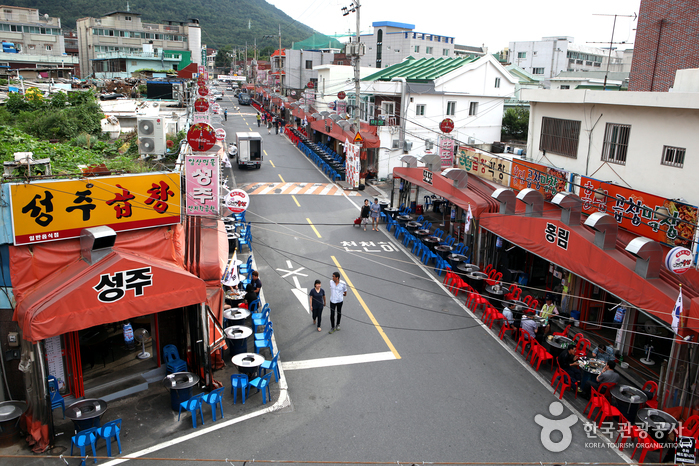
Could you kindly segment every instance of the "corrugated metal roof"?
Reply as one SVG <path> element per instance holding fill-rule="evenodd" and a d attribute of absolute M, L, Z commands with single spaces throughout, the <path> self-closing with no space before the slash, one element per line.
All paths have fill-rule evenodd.
<path fill-rule="evenodd" d="M 469 63 L 476 61 L 479 57 L 468 56 L 468 57 L 453 58 L 449 57 L 429 58 L 416 59 L 410 56 L 402 62 L 391 66 L 362 79 L 362 81 L 390 81 L 392 78 L 399 77 L 405 78 L 407 82 L 425 82 L 434 80 Z"/>

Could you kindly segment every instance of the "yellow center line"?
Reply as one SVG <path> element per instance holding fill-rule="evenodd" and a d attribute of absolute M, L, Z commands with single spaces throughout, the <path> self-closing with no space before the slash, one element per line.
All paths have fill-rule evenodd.
<path fill-rule="evenodd" d="M 300 205 L 298 201 L 297 200 L 293 194 L 292 196 L 291 196 L 294 201 L 299 208 L 300 206 Z"/>
<path fill-rule="evenodd" d="M 335 257 L 336 256 L 331 256 L 332 259 L 348 286 L 352 291 L 360 304 L 368 316 L 396 359 L 401 359 L 399 354 L 371 312 L 366 304 L 363 300 L 345 272 Z"/>
<path fill-rule="evenodd" d="M 278 175 L 282 182 L 283 183 L 285 183 L 284 179 L 282 177 L 280 173 L 279 175 Z"/>
<path fill-rule="evenodd" d="M 318 238 L 321 238 L 321 236 L 320 234 L 312 223 L 310 219 L 308 217 L 307 220 L 309 224 L 313 230 L 316 234 Z"/>
<path fill-rule="evenodd" d="M 266 150 L 263 149 L 263 152 L 266 157 L 268 155 L 266 151 Z"/>
<path fill-rule="evenodd" d="M 272 161 L 270 159 L 269 161 L 270 163 L 273 168 L 276 168 Z"/>

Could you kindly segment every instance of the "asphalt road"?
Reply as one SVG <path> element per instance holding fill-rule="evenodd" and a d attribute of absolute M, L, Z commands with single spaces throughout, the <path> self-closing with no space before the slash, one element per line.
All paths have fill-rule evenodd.
<path fill-rule="evenodd" d="M 556 421 L 573 416 L 567 404 L 561 413 L 549 413 L 549 406 L 556 401 L 547 382 L 539 378 L 463 308 L 463 298 L 456 299 L 441 287 L 441 280 L 403 251 L 382 225 L 379 232 L 365 231 L 351 226 L 363 197 L 338 195 L 284 195 L 272 193 L 252 196 L 247 218 L 253 225 L 253 250 L 266 301 L 270 304 L 276 339 L 288 388 L 289 404 L 280 410 L 251 418 L 166 447 L 136 460 L 137 465 L 170 463 L 156 458 L 178 460 L 176 464 L 202 464 L 194 460 L 333 462 L 345 464 L 359 462 L 489 462 L 583 462 L 616 463 L 625 461 L 610 448 L 585 445 L 601 439 L 587 437 L 580 419 L 574 416 L 571 444 L 562 452 L 551 452 L 542 445 L 542 428 L 534 421 L 537 414 Z M 318 183 L 330 182 L 284 137 L 259 128 L 264 140 L 265 159 L 261 170 L 233 170 L 237 184 Z M 328 293 L 330 276 L 336 269 L 352 285 L 344 304 L 341 331 L 329 335 L 329 309 L 324 310 L 321 333 L 312 325 L 305 294 L 318 277 Z M 236 131 L 257 131 L 253 106 L 234 110 L 232 100 L 227 95 L 220 104 L 229 109 L 228 122 L 222 123 L 231 139 Z M 550 437 L 554 443 L 562 439 L 560 431 Z"/>

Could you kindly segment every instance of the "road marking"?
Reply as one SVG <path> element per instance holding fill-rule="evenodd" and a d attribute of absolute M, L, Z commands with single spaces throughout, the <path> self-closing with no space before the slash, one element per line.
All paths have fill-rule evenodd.
<path fill-rule="evenodd" d="M 301 267 L 294 270 L 291 270 L 292 266 L 290 264 L 288 270 L 286 269 L 276 268 L 277 271 L 282 272 L 287 272 L 283 275 L 281 275 L 281 278 L 285 278 L 290 276 L 295 275 L 306 277 L 309 275 L 301 273 L 299 272 L 305 269 L 305 267 Z"/>
<path fill-rule="evenodd" d="M 265 156 L 269 155 L 265 152 L 267 151 L 263 149 L 263 152 Z"/>
<path fill-rule="evenodd" d="M 321 238 L 321 236 L 309 218 L 307 218 L 307 220 L 309 224 L 313 230 L 316 234 L 318 238 Z"/>
<path fill-rule="evenodd" d="M 331 256 L 331 258 L 335 264 L 349 287 L 353 292 L 358 301 L 367 314 L 377 330 L 382 337 L 392 353 L 395 357 L 395 359 L 401 359 L 399 354 L 371 312 L 366 304 L 361 297 L 359 293 L 353 285 L 349 278 L 340 265 L 335 256 Z"/>
<path fill-rule="evenodd" d="M 300 205 L 298 201 L 294 195 L 291 196 L 294 201 L 299 208 L 300 206 Z"/>
<path fill-rule="evenodd" d="M 345 191 L 339 186 L 333 183 L 306 183 L 302 182 L 286 183 L 273 182 L 265 183 L 256 182 L 258 183 L 247 183 L 239 185 L 238 188 L 243 190 L 250 195 L 275 194 L 310 194 L 319 195 L 350 196 L 354 197 L 363 195 L 359 192 L 355 191 Z"/>
<path fill-rule="evenodd" d="M 296 370 L 318 368 L 345 365 L 384 361 L 397 359 L 395 354 L 389 351 L 385 352 L 365 354 L 358 355 L 333 357 L 300 361 L 292 361 L 282 362 L 281 365 L 284 370 Z"/>
<path fill-rule="evenodd" d="M 270 159 L 269 162 L 273 168 L 276 168 L 272 161 Z"/>
<path fill-rule="evenodd" d="M 280 173 L 279 175 L 278 175 L 281 180 L 282 183 L 285 183 L 284 179 L 282 177 Z"/>

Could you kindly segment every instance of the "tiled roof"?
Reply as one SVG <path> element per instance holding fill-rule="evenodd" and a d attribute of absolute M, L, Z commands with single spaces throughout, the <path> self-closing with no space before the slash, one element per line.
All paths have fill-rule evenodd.
<path fill-rule="evenodd" d="M 390 81 L 392 78 L 399 77 L 405 78 L 408 82 L 426 82 L 434 80 L 449 73 L 465 65 L 476 61 L 479 57 L 468 56 L 457 58 L 446 57 L 432 58 L 425 58 L 417 59 L 410 57 L 400 63 L 391 66 L 362 79 L 364 81 Z"/>

